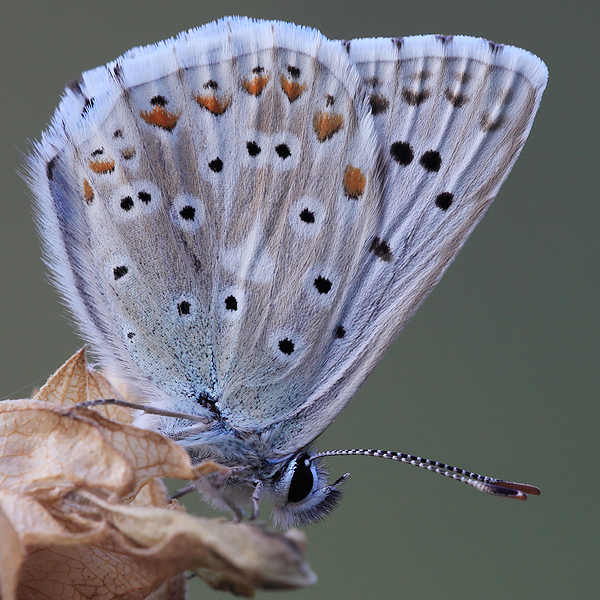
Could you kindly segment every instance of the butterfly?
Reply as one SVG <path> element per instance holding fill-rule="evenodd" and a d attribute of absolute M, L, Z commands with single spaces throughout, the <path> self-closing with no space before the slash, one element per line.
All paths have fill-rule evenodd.
<path fill-rule="evenodd" d="M 50 126 L 28 158 L 29 181 L 36 199 L 38 222 L 53 280 L 100 363 L 125 380 L 145 409 L 137 424 L 162 432 L 186 448 L 195 461 L 211 459 L 231 468 L 231 477 L 219 485 L 198 485 L 208 500 L 241 516 L 250 502 L 255 516 L 263 492 L 273 497 L 275 521 L 285 526 L 319 520 L 336 505 L 346 475 L 330 485 L 320 458 L 338 454 L 368 454 L 400 460 L 443 473 L 491 493 L 522 498 L 538 488 L 489 478 L 412 455 L 371 450 L 314 452 L 312 443 L 342 410 L 446 270 L 498 192 L 525 143 L 547 82 L 544 62 L 526 51 L 468 36 L 426 36 L 330 41 L 316 30 L 276 21 L 226 18 L 157 44 L 132 50 L 107 65 L 87 72 L 68 86 Z"/>

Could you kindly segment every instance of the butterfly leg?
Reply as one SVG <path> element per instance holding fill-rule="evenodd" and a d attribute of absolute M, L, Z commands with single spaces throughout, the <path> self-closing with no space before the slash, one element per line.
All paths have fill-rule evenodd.
<path fill-rule="evenodd" d="M 244 512 L 243 511 L 240 507 L 226 499 L 225 500 L 226 502 L 229 507 L 234 513 L 234 519 L 231 521 L 234 523 L 238 523 L 242 521 L 244 516 Z"/>
<path fill-rule="evenodd" d="M 258 480 L 254 482 L 255 486 L 251 497 L 253 510 L 251 515 L 250 520 L 254 520 L 258 517 L 259 509 L 259 505 L 260 497 L 264 488 L 264 485 L 262 481 Z"/>
<path fill-rule="evenodd" d="M 215 477 L 210 475 L 196 482 L 196 489 L 198 489 L 206 500 L 216 508 L 221 509 L 229 509 L 234 515 L 233 522 L 239 522 L 243 520 L 244 512 L 236 498 L 224 488 L 224 482 L 222 477 Z"/>
<path fill-rule="evenodd" d="M 194 491 L 198 491 L 197 485 L 194 482 L 177 490 L 169 496 L 169 500 L 172 501 L 180 498 L 185 495 Z"/>

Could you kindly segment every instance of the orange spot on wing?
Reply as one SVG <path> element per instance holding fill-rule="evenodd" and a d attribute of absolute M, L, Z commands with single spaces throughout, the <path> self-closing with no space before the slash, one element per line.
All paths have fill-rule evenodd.
<path fill-rule="evenodd" d="M 360 169 L 352 166 L 353 165 L 348 165 L 345 170 L 343 177 L 343 184 L 344 190 L 347 196 L 352 199 L 358 199 L 364 192 L 366 182 L 366 178 Z"/>
<path fill-rule="evenodd" d="M 92 187 L 86 178 L 83 181 L 83 189 L 84 197 L 85 201 L 90 205 L 94 198 L 94 192 Z"/>
<path fill-rule="evenodd" d="M 281 75 L 281 86 L 284 92 L 287 96 L 290 102 L 294 102 L 304 91 L 306 87 L 306 83 L 300 84 L 295 81 L 286 79 L 284 75 Z"/>
<path fill-rule="evenodd" d="M 150 111 L 140 111 L 141 118 L 149 124 L 163 129 L 167 131 L 172 131 L 175 127 L 180 117 L 180 113 L 177 113 L 166 110 L 163 106 L 157 105 Z"/>
<path fill-rule="evenodd" d="M 318 141 L 323 142 L 332 138 L 334 134 L 343 128 L 343 118 L 341 114 L 335 113 L 326 113 L 322 111 L 316 111 L 313 118 L 313 128 L 317 136 Z"/>
<path fill-rule="evenodd" d="M 199 105 L 213 114 L 218 116 L 224 113 L 228 108 L 231 102 L 231 97 L 223 99 L 219 99 L 215 94 L 208 94 L 206 95 L 197 95 L 196 100 Z"/>
<path fill-rule="evenodd" d="M 89 159 L 89 166 L 92 171 L 98 174 L 107 174 L 113 172 L 115 167 L 115 161 L 112 159 L 101 159 L 95 160 Z"/>
<path fill-rule="evenodd" d="M 260 95 L 268 83 L 270 79 L 270 75 L 265 75 L 259 74 L 251 80 L 242 80 L 242 87 L 249 93 L 256 96 Z"/>

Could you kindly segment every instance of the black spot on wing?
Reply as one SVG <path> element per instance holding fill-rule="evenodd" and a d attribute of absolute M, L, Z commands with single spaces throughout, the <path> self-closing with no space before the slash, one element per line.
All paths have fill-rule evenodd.
<path fill-rule="evenodd" d="M 436 197 L 435 202 L 436 206 L 442 210 L 445 211 L 450 207 L 453 201 L 453 194 L 448 192 L 443 192 Z"/>
<path fill-rule="evenodd" d="M 216 157 L 216 158 L 209 162 L 208 165 L 210 169 L 214 172 L 218 172 L 217 173 L 221 171 L 223 167 L 223 161 L 218 157 Z"/>
<path fill-rule="evenodd" d="M 372 115 L 377 115 L 385 112 L 389 107 L 389 101 L 382 94 L 378 93 L 374 93 L 370 95 L 369 101 L 371 109 Z"/>
<path fill-rule="evenodd" d="M 425 152 L 421 157 L 419 162 L 423 168 L 429 172 L 437 172 L 441 169 L 442 160 L 439 151 L 430 150 Z"/>
<path fill-rule="evenodd" d="M 408 166 L 412 161 L 414 157 L 414 152 L 411 146 L 408 142 L 400 141 L 396 141 L 391 144 L 390 149 L 390 154 L 393 159 L 402 166 Z"/>
<path fill-rule="evenodd" d="M 191 304 L 187 301 L 184 300 L 177 304 L 177 308 L 179 316 L 189 315 L 190 314 Z"/>
<path fill-rule="evenodd" d="M 255 141 L 251 141 L 246 143 L 246 146 L 248 153 L 251 157 L 255 157 L 259 155 L 261 151 L 261 150 L 260 146 Z"/>
<path fill-rule="evenodd" d="M 230 311 L 237 311 L 238 309 L 238 303 L 236 298 L 232 295 L 229 295 L 225 300 L 225 308 Z"/>
<path fill-rule="evenodd" d="M 416 91 L 412 91 L 407 88 L 403 88 L 401 95 L 404 101 L 411 106 L 418 106 L 430 98 L 431 92 L 427 89 Z"/>
<path fill-rule="evenodd" d="M 388 242 L 379 238 L 380 237 L 375 237 L 369 249 L 376 256 L 385 262 L 391 262 L 393 256 Z"/>
<path fill-rule="evenodd" d="M 279 349 L 283 354 L 290 355 L 294 352 L 294 348 L 295 346 L 293 342 L 293 341 L 288 338 L 279 341 L 278 345 Z"/>
<path fill-rule="evenodd" d="M 153 97 L 152 97 L 149 103 L 153 106 L 158 106 L 163 107 L 167 105 L 168 103 L 167 99 L 163 96 L 161 95 L 157 95 Z"/>
<path fill-rule="evenodd" d="M 125 276 L 128 272 L 128 267 L 124 265 L 121 265 L 114 267 L 113 272 L 114 279 L 115 281 L 120 279 Z"/>
<path fill-rule="evenodd" d="M 329 279 L 319 276 L 314 281 L 314 286 L 320 294 L 326 294 L 330 291 L 332 287 L 332 283 Z"/>

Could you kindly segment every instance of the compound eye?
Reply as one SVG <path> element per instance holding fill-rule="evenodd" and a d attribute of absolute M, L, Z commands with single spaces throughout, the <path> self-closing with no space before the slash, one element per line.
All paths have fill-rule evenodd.
<path fill-rule="evenodd" d="M 295 503 L 300 502 L 307 498 L 313 489 L 314 481 L 314 477 L 311 466 L 310 456 L 307 454 L 301 454 L 296 459 L 296 463 L 290 484 L 287 501 L 290 503 Z"/>

